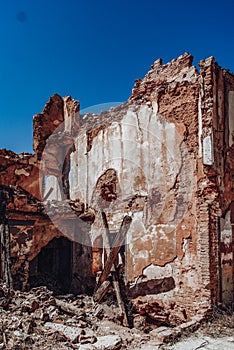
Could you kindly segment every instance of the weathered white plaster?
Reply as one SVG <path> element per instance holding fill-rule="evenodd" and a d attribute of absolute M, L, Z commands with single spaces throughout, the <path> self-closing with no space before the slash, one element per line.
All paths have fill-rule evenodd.
<path fill-rule="evenodd" d="M 72 199 L 80 198 L 80 200 L 90 204 L 92 200 L 92 196 L 98 179 L 108 168 L 112 168 L 116 170 L 119 177 L 120 186 L 122 195 L 126 198 L 130 197 L 136 194 L 141 195 L 147 195 L 153 187 L 170 188 L 173 184 L 176 176 L 181 166 L 180 141 L 176 132 L 174 124 L 160 121 L 156 113 L 146 106 L 141 106 L 137 113 L 133 110 L 129 109 L 120 123 L 114 122 L 111 126 L 100 131 L 97 136 L 93 139 L 91 151 L 87 152 L 86 147 L 87 140 L 85 134 L 79 135 L 76 141 L 76 150 L 71 157 L 70 186 Z M 138 178 L 146 180 L 140 181 L 141 186 L 136 188 L 134 179 Z"/>
<path fill-rule="evenodd" d="M 212 134 L 207 136 L 203 139 L 203 161 L 204 165 L 212 165 L 214 161 L 214 157 L 213 142 L 213 138 Z"/>
<path fill-rule="evenodd" d="M 233 262 L 232 243 L 232 230 L 230 216 L 230 211 L 228 211 L 224 220 L 221 217 L 220 227 L 221 225 L 221 245 L 224 244 L 226 252 L 222 249 L 221 254 L 221 258 L 222 280 L 222 298 L 224 303 L 229 304 L 233 303 L 233 282 L 232 284 L 233 279 L 232 266 Z"/>
<path fill-rule="evenodd" d="M 202 156 L 202 115 L 201 104 L 201 100 L 202 96 L 201 95 L 201 91 L 199 95 L 198 106 L 198 157 L 201 158 Z"/>
<path fill-rule="evenodd" d="M 177 82 L 187 81 L 190 82 L 195 82 L 197 74 L 195 65 L 190 67 L 185 67 L 185 68 L 181 70 L 179 74 L 176 72 L 177 74 L 175 76 L 170 79 L 168 79 L 169 82 L 173 80 L 175 80 Z"/>
<path fill-rule="evenodd" d="M 44 199 L 46 196 L 46 200 L 50 201 L 55 200 L 61 201 L 62 199 L 61 192 L 58 181 L 57 177 L 53 175 L 49 175 L 44 177 L 44 186 L 43 195 Z"/>
<path fill-rule="evenodd" d="M 29 173 L 24 169 L 23 168 L 21 169 L 16 169 L 15 172 L 16 175 L 23 175 L 27 177 L 31 174 Z"/>
<path fill-rule="evenodd" d="M 155 275 L 161 276 L 166 270 L 169 277 L 169 267 L 164 269 L 163 264 L 171 261 L 173 265 L 176 255 L 176 227 L 186 211 L 194 185 L 193 166 L 185 144 L 182 141 L 174 123 L 170 123 L 158 115 L 158 108 L 157 103 L 153 101 L 152 108 L 146 105 L 129 107 L 120 121 L 113 121 L 110 125 L 99 131 L 92 141 L 91 149 L 87 152 L 87 136 L 83 129 L 76 139 L 75 144 L 76 151 L 71 155 L 70 186 L 70 193 L 71 199 L 78 199 L 96 210 L 95 221 L 91 227 L 90 237 L 93 242 L 102 235 L 104 229 L 101 216 L 101 210 L 98 206 L 96 185 L 100 177 L 109 169 L 115 169 L 117 176 L 117 196 L 116 200 L 106 205 L 104 210 L 107 216 L 110 232 L 116 234 L 119 230 L 122 221 L 125 214 L 132 216 L 132 222 L 125 241 L 127 245 L 127 258 L 134 266 L 134 258 L 143 262 L 133 267 L 132 271 L 127 267 L 126 273 L 131 281 L 140 273 L 144 267 L 150 264 L 157 264 Z M 132 207 L 127 204 L 135 198 Z M 169 246 L 169 250 L 165 252 L 165 246 Z"/>
<path fill-rule="evenodd" d="M 64 120 L 65 132 L 71 132 L 72 124 L 71 126 L 72 120 L 72 116 L 69 116 L 66 102 L 66 97 L 62 100 L 64 100 Z"/>
<path fill-rule="evenodd" d="M 143 220 L 143 212 L 141 211 L 134 213 L 134 214 L 132 218 L 132 222 L 129 230 L 128 231 L 126 239 L 126 242 L 129 246 L 130 251 L 134 256 L 134 242 L 138 240 L 140 237 L 140 239 L 145 236 L 147 236 L 148 233 L 144 225 Z"/>
<path fill-rule="evenodd" d="M 148 279 L 161 279 L 171 277 L 173 272 L 172 267 L 170 264 L 165 265 L 167 266 L 162 267 L 151 264 L 143 270 L 143 275 Z"/>

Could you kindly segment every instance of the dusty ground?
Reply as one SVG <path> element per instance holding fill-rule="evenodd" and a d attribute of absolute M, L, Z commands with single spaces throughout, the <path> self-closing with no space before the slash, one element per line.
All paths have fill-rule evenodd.
<path fill-rule="evenodd" d="M 174 344 L 160 344 L 153 335 L 149 327 L 144 329 L 140 322 L 135 324 L 135 328 L 129 329 L 122 326 L 118 314 L 118 309 L 112 299 L 100 305 L 94 304 L 92 298 L 88 296 L 78 296 L 68 295 L 55 297 L 46 287 L 33 288 L 30 292 L 11 291 L 1 284 L 0 289 L 0 349 L 23 350 L 40 350 L 44 349 L 49 350 L 64 349 L 97 350 L 139 349 L 150 350 L 158 349 L 165 350 L 169 349 L 176 350 L 196 350 L 200 349 L 213 350 L 219 349 L 228 350 L 234 350 L 234 316 L 225 312 L 216 312 L 212 321 L 201 326 L 199 330 L 187 337 L 183 336 L 180 340 L 174 339 Z"/>
<path fill-rule="evenodd" d="M 167 345 L 155 345 L 148 343 L 149 344 L 143 348 L 146 350 L 152 350 L 156 349 L 165 350 L 199 350 L 197 349 L 206 350 L 234 350 L 234 315 L 228 310 L 222 311 L 218 310 L 213 313 L 213 318 L 207 322 L 203 323 L 196 332 L 188 334 L 187 336 L 183 336 L 173 344 Z"/>
<path fill-rule="evenodd" d="M 185 350 L 189 349 L 196 350 L 194 349 L 219 350 L 221 349 L 226 350 L 234 350 L 234 315 L 230 315 L 223 313 L 215 313 L 213 320 L 204 325 L 196 332 L 192 335 L 180 342 L 174 345 L 171 349 L 176 350 Z"/>

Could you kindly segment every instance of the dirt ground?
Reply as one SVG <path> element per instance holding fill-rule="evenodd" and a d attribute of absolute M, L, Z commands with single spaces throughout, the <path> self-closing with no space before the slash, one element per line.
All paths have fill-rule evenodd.
<path fill-rule="evenodd" d="M 196 332 L 187 334 L 187 336 L 183 336 L 172 344 L 165 345 L 160 345 L 154 344 L 149 342 L 144 348 L 144 350 L 152 350 L 156 349 L 165 350 L 199 350 L 197 349 L 206 350 L 234 350 L 234 317 L 233 313 L 229 310 L 217 310 L 213 313 L 213 317 L 208 321 L 203 323 Z"/>

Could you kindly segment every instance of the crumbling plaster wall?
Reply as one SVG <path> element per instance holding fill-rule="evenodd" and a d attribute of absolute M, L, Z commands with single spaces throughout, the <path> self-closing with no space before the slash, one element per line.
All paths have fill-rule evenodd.
<path fill-rule="evenodd" d="M 84 274 L 91 274 L 84 269 L 90 264 L 94 274 L 103 267 L 102 235 L 103 227 L 101 212 L 105 210 L 111 234 L 115 236 L 125 214 L 132 216 L 132 223 L 126 239 L 125 253 L 126 257 L 125 277 L 128 288 L 128 296 L 134 299 L 135 306 L 140 312 L 146 303 L 151 306 L 151 319 L 157 319 L 157 313 L 163 311 L 167 321 L 176 323 L 185 321 L 195 314 L 207 312 L 213 304 L 222 301 L 228 304 L 233 303 L 233 225 L 234 221 L 233 202 L 234 158 L 233 133 L 234 76 L 218 66 L 212 57 L 200 63 L 200 73 L 192 64 L 192 55 L 185 54 L 165 65 L 158 59 L 143 79 L 136 81 L 131 97 L 125 104 L 98 115 L 90 114 L 79 116 L 79 103 L 68 97 L 52 96 L 41 114 L 34 116 L 34 155 L 23 154 L 19 155 L 4 150 L 0 152 L 1 161 L 0 184 L 7 186 L 18 186 L 39 201 L 45 196 L 48 201 L 70 201 L 84 205 L 80 215 L 91 207 L 93 216 L 88 218 L 90 225 L 90 243 L 93 247 L 93 260 L 87 251 L 83 260 Z M 14 198 L 15 208 L 11 214 L 11 202 L 9 202 L 9 217 L 12 222 L 12 270 L 15 277 L 22 267 L 21 286 L 27 282 L 27 265 L 50 240 L 61 234 L 37 208 L 35 215 L 30 207 L 26 213 L 27 200 L 17 194 Z M 17 225 L 18 215 L 25 224 Z M 45 146 L 50 150 L 43 153 Z M 35 219 L 39 214 L 40 220 Z"/>
<path fill-rule="evenodd" d="M 18 155 L 11 151 L 0 149 L 0 184 L 6 186 L 18 186 L 39 200 L 42 200 L 42 192 L 43 176 L 52 176 L 61 177 L 61 173 L 66 155 L 73 150 L 72 135 L 76 133 L 79 123 L 79 105 L 78 101 L 74 100 L 70 97 L 61 97 L 56 94 L 51 97 L 41 113 L 34 116 L 33 123 L 33 144 L 34 154 L 22 153 Z M 41 161 L 43 151 L 48 142 L 50 142 L 50 153 L 49 157 L 44 156 L 43 161 L 47 164 L 43 167 Z M 53 145 L 53 137 L 49 138 L 53 133 L 62 137 L 58 136 Z M 59 178 L 60 182 L 59 185 L 62 186 L 62 179 Z M 60 147 L 57 146 L 59 141 Z"/>
<path fill-rule="evenodd" d="M 57 198 L 56 194 L 65 192 L 62 176 L 60 172 L 63 168 L 64 158 L 72 149 L 71 134 L 77 128 L 79 103 L 69 97 L 62 98 L 58 95 L 54 95 L 50 99 L 41 114 L 34 116 L 34 154 L 23 153 L 18 155 L 13 152 L 4 149 L 0 151 L 0 191 L 6 198 L 6 224 L 10 232 L 10 241 L 11 271 L 14 288 L 24 289 L 28 287 L 29 267 L 30 263 L 53 238 L 57 238 L 65 234 L 52 221 L 56 221 L 58 217 L 66 221 L 69 216 L 66 208 L 71 204 L 77 216 L 85 213 L 83 203 L 60 201 L 66 198 L 59 198 L 59 202 L 51 202 L 52 211 L 49 206 L 46 211 L 42 199 L 52 187 L 52 198 L 47 197 L 47 201 Z M 80 248 L 80 243 L 74 242 L 72 246 L 72 254 L 73 260 L 71 268 L 73 275 L 71 289 L 76 292 L 83 292 L 87 289 L 93 289 L 93 278 L 91 268 L 91 255 L 90 248 Z M 52 148 L 52 154 L 43 160 L 48 162 L 49 166 L 45 167 L 41 160 L 43 150 L 48 141 L 49 136 L 56 132 L 63 136 L 57 153 Z M 74 230 L 68 238 L 72 241 L 76 231 L 71 220 L 70 226 Z M 56 181 L 56 185 L 62 186 L 58 189 L 54 187 L 53 179 L 58 177 L 60 181 Z M 3 261 L 1 274 L 4 278 L 6 267 Z M 46 186 L 45 178 L 50 179 Z M 83 273 L 86 274 L 86 280 L 83 279 Z M 1 250 L 4 251 L 3 241 Z M 86 214 L 86 221 L 90 221 Z"/>
<path fill-rule="evenodd" d="M 230 141 L 233 130 L 232 92 L 233 76 L 219 67 L 212 58 L 200 62 L 200 74 L 192 64 L 192 55 L 186 54 L 165 65 L 158 59 L 144 79 L 136 81 L 131 98 L 125 105 L 100 116 L 87 115 L 83 117 L 75 144 L 76 151 L 71 155 L 70 190 L 71 199 L 79 198 L 96 210 L 96 220 L 92 226 L 91 233 L 93 241 L 99 238 L 103 229 L 100 215 L 101 209 L 106 212 L 112 232 L 117 232 L 123 216 L 127 213 L 132 215 L 133 221 L 127 238 L 126 253 L 127 260 L 126 275 L 130 295 L 142 297 L 143 302 L 156 299 L 169 307 L 175 302 L 177 317 L 185 318 L 195 313 L 201 313 L 220 300 L 230 303 L 230 296 L 233 292 L 232 276 L 233 272 L 233 252 L 230 252 L 231 236 L 229 242 L 229 276 L 228 280 L 229 298 L 222 294 L 225 270 L 220 265 L 220 217 L 225 215 L 233 199 L 233 192 L 230 178 L 233 165 L 232 148 Z M 95 200 L 98 179 L 109 169 L 115 169 L 118 179 L 117 199 L 100 203 Z M 226 263 L 224 258 L 221 263 Z"/>
<path fill-rule="evenodd" d="M 91 230 L 92 240 L 97 240 L 103 229 L 100 213 L 101 209 L 106 212 L 111 232 L 116 233 L 125 214 L 132 214 L 133 221 L 126 242 L 126 280 L 129 286 L 129 295 L 141 298 L 143 303 L 157 300 L 164 308 L 171 309 L 172 304 L 176 305 L 175 311 L 176 317 L 182 321 L 194 314 L 208 308 L 210 304 L 210 294 L 202 284 L 202 275 L 198 250 L 198 227 L 196 211 L 196 202 L 197 180 L 196 176 L 198 145 L 198 104 L 200 88 L 199 75 L 191 64 L 192 60 L 191 55 L 185 55 L 164 66 L 158 60 L 142 81 L 136 83 L 131 99 L 120 109 L 114 110 L 108 115 L 104 115 L 98 121 L 92 116 L 84 116 L 75 144 L 76 151 L 71 155 L 70 187 L 72 200 L 78 198 L 96 210 L 96 218 Z M 104 172 L 111 168 L 116 170 L 118 178 L 117 199 L 101 204 L 94 200 L 97 182 Z M 209 266 L 209 251 L 205 262 Z"/>
<path fill-rule="evenodd" d="M 233 103 L 234 77 L 226 70 L 221 68 L 215 61 L 213 57 L 200 62 L 201 76 L 201 101 L 202 131 L 203 147 L 207 150 L 203 157 L 203 165 L 199 166 L 202 169 L 200 186 L 205 179 L 206 181 L 206 187 L 203 186 L 202 195 L 208 204 L 208 208 L 210 219 L 210 225 L 209 229 L 210 235 L 210 261 L 211 284 L 212 299 L 219 300 L 229 305 L 233 304 L 233 296 L 234 292 L 233 285 L 233 246 L 234 236 L 231 228 L 233 225 L 233 218 L 234 185 L 233 180 L 234 168 L 234 157 L 233 128 L 234 116 Z M 229 227 L 228 233 L 226 228 Z"/>
<path fill-rule="evenodd" d="M 41 202 L 37 200 L 26 192 L 18 188 L 12 187 L 0 186 L 0 193 L 4 195 L 6 206 L 5 210 L 6 216 L 4 223 L 9 233 L 9 246 L 3 246 L 3 241 L 1 236 L 1 253 L 9 250 L 12 286 L 17 289 L 26 290 L 29 286 L 29 276 L 30 264 L 32 261 L 49 242 L 64 235 L 63 231 L 59 230 L 59 225 L 55 225 L 48 217 Z M 71 282 L 70 291 L 77 293 L 90 292 L 94 287 L 94 277 L 92 274 L 91 257 L 92 251 L 90 247 L 82 247 L 79 243 L 72 239 L 72 234 L 68 237 L 72 242 L 72 254 L 71 277 Z M 62 202 L 58 203 L 52 201 L 50 218 L 53 217 L 55 223 L 57 218 L 67 220 L 66 208 Z M 78 216 L 85 213 L 83 205 L 76 204 L 76 212 Z M 5 278 L 7 267 L 6 261 L 2 261 L 1 276 Z M 75 231 L 80 229 L 76 227 L 71 221 L 69 227 Z M 83 277 L 85 273 L 86 278 Z"/>

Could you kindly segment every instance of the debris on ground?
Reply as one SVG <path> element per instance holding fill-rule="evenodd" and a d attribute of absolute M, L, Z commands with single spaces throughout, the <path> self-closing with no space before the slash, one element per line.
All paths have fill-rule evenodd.
<path fill-rule="evenodd" d="M 4 284 L 0 284 L 0 350 L 63 350 L 67 349 L 90 350 L 117 350 L 121 349 L 136 350 L 154 350 L 158 349 L 165 350 L 169 349 L 174 350 L 194 349 L 200 347 L 201 349 L 214 350 L 219 349 L 215 344 L 221 344 L 223 340 L 227 349 L 234 349 L 234 339 L 233 335 L 234 323 L 234 317 L 231 312 L 221 311 L 214 313 L 213 319 L 203 323 L 197 331 L 185 337 L 183 331 L 187 329 L 187 333 L 192 332 L 198 327 L 198 322 L 192 321 L 174 328 L 151 326 L 145 322 L 141 315 L 134 314 L 133 328 L 124 327 L 121 323 L 117 301 L 110 297 L 99 304 L 93 301 L 92 296 L 71 294 L 63 295 L 55 295 L 45 286 L 33 288 L 29 292 L 15 291 L 7 288 Z"/>
<path fill-rule="evenodd" d="M 110 350 L 127 349 L 138 345 L 149 340 L 149 335 L 138 329 L 132 329 L 122 326 L 118 316 L 119 311 L 116 303 L 105 302 L 101 304 L 94 303 L 91 296 L 83 295 L 76 296 L 71 294 L 55 297 L 52 292 L 43 286 L 34 288 L 27 292 L 15 291 L 9 289 L 2 285 L 0 287 L 0 327 L 1 331 L 0 342 L 0 349 L 25 350 L 38 349 L 55 350 L 72 349 L 87 350 L 96 349 Z"/>

